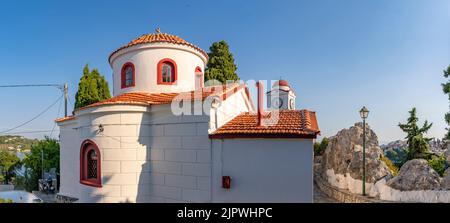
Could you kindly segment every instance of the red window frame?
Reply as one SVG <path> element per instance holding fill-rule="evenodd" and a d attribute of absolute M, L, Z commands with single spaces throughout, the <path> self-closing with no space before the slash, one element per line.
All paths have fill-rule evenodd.
<path fill-rule="evenodd" d="M 198 87 L 203 88 L 204 86 L 204 80 L 203 73 L 201 67 L 197 66 L 195 69 L 195 82 L 197 82 L 197 79 L 199 76 L 200 80 L 200 84 L 199 84 L 200 86 Z M 196 83 L 195 83 L 196 85 L 198 84 Z"/>
<path fill-rule="evenodd" d="M 101 156 L 100 151 L 97 145 L 91 140 L 86 140 L 82 143 L 80 151 L 80 183 L 88 186 L 97 187 L 102 187 L 101 176 Z M 87 156 L 91 150 L 95 151 L 97 155 L 97 178 L 95 179 L 88 179 L 88 172 L 87 174 L 88 168 L 88 158 Z"/>
<path fill-rule="evenodd" d="M 134 87 L 135 85 L 135 67 L 133 63 L 130 62 L 126 62 L 122 67 L 121 72 L 121 86 L 122 90 L 123 88 Z M 126 83 L 126 68 L 129 66 L 131 66 L 132 70 L 132 82 L 131 84 L 127 86 Z"/>
<path fill-rule="evenodd" d="M 157 65 L 157 84 L 160 85 L 172 85 L 176 84 L 177 78 L 177 65 L 175 61 L 169 58 L 165 58 L 165 59 L 160 60 Z M 162 69 L 164 64 L 168 64 L 169 62 L 172 66 L 174 74 L 174 77 L 172 82 L 163 82 L 162 73 Z"/>

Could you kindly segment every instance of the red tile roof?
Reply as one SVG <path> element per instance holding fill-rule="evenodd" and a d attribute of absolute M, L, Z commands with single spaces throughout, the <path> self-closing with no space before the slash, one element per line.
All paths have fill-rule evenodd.
<path fill-rule="evenodd" d="M 193 48 L 201 53 L 207 58 L 209 58 L 208 57 L 207 53 L 200 48 L 196 46 L 177 36 L 165 33 L 154 33 L 150 34 L 147 34 L 143 35 L 138 38 L 133 40 L 126 45 L 121 47 L 113 52 L 109 57 L 109 61 L 113 55 L 119 51 L 126 48 L 141 44 L 154 43 L 170 43 L 188 46 Z"/>
<path fill-rule="evenodd" d="M 122 104 L 127 105 L 141 105 L 164 104 L 168 104 L 175 100 L 204 100 L 208 97 L 216 96 L 223 100 L 235 93 L 239 90 L 247 87 L 242 84 L 232 83 L 234 84 L 223 85 L 221 86 L 205 87 L 201 89 L 193 91 L 178 93 L 149 93 L 143 92 L 125 93 L 106 100 L 102 101 L 77 109 L 76 111 L 88 108 L 95 107 L 103 105 L 118 105 Z"/>
<path fill-rule="evenodd" d="M 317 122 L 315 112 L 304 110 L 279 110 L 278 122 L 276 122 L 276 116 L 274 112 L 266 112 L 263 116 L 264 119 L 274 120 L 274 125 L 260 126 L 257 125 L 257 121 L 258 117 L 256 113 L 244 113 L 239 115 L 218 129 L 210 135 L 210 138 L 315 138 L 320 132 Z"/>
<path fill-rule="evenodd" d="M 241 84 L 234 83 L 226 85 L 207 87 L 194 91 L 185 92 L 179 93 L 147 93 L 143 92 L 127 93 L 122 94 L 109 99 L 105 100 L 83 107 L 74 110 L 77 111 L 89 108 L 105 105 L 145 105 L 168 104 L 175 100 L 204 100 L 209 97 L 217 96 L 220 100 L 226 100 L 230 96 L 235 93 L 239 90 L 245 88 L 246 93 L 251 101 L 248 89 L 245 84 Z M 74 115 L 69 117 L 61 118 L 54 121 L 58 122 L 63 122 L 69 120 L 75 119 Z"/>
<path fill-rule="evenodd" d="M 75 116 L 66 116 L 68 117 L 59 118 L 54 121 L 57 122 L 62 122 L 72 120 L 76 119 L 75 118 Z"/>

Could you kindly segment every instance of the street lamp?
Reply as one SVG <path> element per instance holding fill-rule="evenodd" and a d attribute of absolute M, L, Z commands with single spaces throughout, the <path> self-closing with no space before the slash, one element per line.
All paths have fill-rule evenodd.
<path fill-rule="evenodd" d="M 366 172 L 365 168 L 366 164 L 365 153 L 366 135 L 366 130 L 365 132 L 366 126 L 365 121 L 368 116 L 369 112 L 369 111 L 364 105 L 363 108 L 359 111 L 360 115 L 360 116 L 363 120 L 363 166 L 362 171 L 363 169 L 362 182 L 362 195 L 365 196 L 366 196 L 365 189 L 365 184 Z"/>

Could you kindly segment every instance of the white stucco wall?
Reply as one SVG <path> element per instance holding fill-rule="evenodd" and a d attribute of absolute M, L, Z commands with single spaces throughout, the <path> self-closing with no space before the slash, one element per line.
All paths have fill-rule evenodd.
<path fill-rule="evenodd" d="M 254 112 L 255 110 L 254 106 L 247 95 L 244 88 L 242 88 L 237 92 L 228 97 L 224 102 L 223 100 L 218 108 L 212 108 L 210 112 L 210 126 L 209 133 L 213 132 L 220 127 L 230 121 L 238 115 L 244 112 Z"/>
<path fill-rule="evenodd" d="M 213 164 L 212 187 L 212 202 L 313 202 L 313 143 L 312 139 L 224 139 L 226 140 L 214 139 L 212 150 Z M 231 176 L 232 180 L 231 189 L 227 190 L 222 188 L 222 176 Z"/>
<path fill-rule="evenodd" d="M 111 66 L 113 70 L 113 94 L 114 96 L 129 92 L 141 92 L 164 93 L 183 92 L 195 90 L 195 69 L 198 65 L 204 71 L 207 60 L 201 53 L 191 47 L 167 43 L 153 43 L 151 44 L 138 45 L 124 49 L 113 55 L 111 59 Z M 173 85 L 157 85 L 157 68 L 158 62 L 166 58 L 172 59 L 176 62 L 177 70 L 177 83 Z M 121 89 L 121 73 L 123 65 L 128 62 L 134 63 L 135 69 L 135 86 Z"/>
<path fill-rule="evenodd" d="M 60 194 L 72 197 L 79 198 L 79 202 L 210 202 L 211 162 L 210 140 L 208 136 L 209 116 L 173 116 L 170 110 L 170 105 L 159 105 L 154 107 L 136 106 L 107 106 L 81 111 L 75 120 L 61 123 L 61 187 Z M 80 144 L 86 139 L 91 139 L 98 145 L 101 154 L 102 182 L 102 188 L 86 186 L 79 183 Z M 99 123 L 104 126 L 104 133 L 97 133 Z"/>

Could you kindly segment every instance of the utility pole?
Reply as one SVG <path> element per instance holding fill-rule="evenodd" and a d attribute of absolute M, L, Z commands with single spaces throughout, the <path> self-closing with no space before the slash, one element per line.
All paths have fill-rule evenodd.
<path fill-rule="evenodd" d="M 44 151 L 42 147 L 41 154 L 41 165 L 42 169 L 41 167 L 42 170 L 40 171 L 42 171 L 41 178 L 44 179 Z"/>
<path fill-rule="evenodd" d="M 65 117 L 67 117 L 68 116 L 67 111 L 68 94 L 68 85 L 66 82 L 64 85 L 64 90 L 63 88 L 64 94 L 64 99 Z"/>

